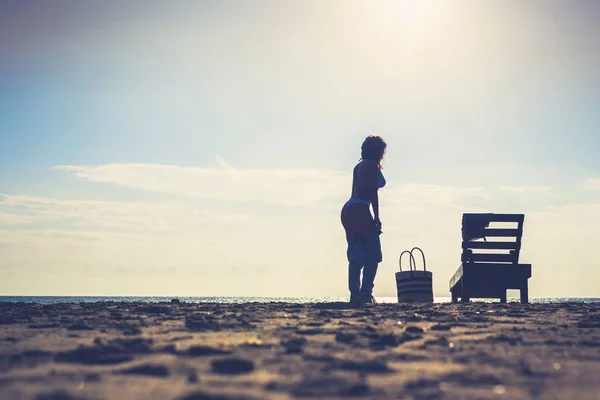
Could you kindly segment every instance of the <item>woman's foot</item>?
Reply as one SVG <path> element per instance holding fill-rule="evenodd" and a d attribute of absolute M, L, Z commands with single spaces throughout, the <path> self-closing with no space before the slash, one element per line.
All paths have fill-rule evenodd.
<path fill-rule="evenodd" d="M 376 304 L 376 301 L 371 292 L 363 292 L 365 293 L 361 293 L 359 297 L 359 301 L 363 304 Z"/>
<path fill-rule="evenodd" d="M 359 294 L 351 294 L 349 304 L 353 307 L 360 307 L 362 304 L 362 302 Z"/>

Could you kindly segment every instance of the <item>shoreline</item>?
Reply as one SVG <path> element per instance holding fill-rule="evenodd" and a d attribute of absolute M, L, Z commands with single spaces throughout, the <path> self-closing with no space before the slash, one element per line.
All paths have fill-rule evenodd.
<path fill-rule="evenodd" d="M 307 304 L 283 303 L 131 303 L 115 302 L 42 304 L 0 302 L 0 398 L 15 399 L 252 399 L 339 398 L 384 399 L 390 398 L 453 399 L 503 398 L 510 399 L 598 399 L 600 368 L 600 303 L 506 304 L 484 302 L 416 304 L 385 303 L 354 309 L 342 302 Z"/>
<path fill-rule="evenodd" d="M 309 304 L 339 302 L 348 302 L 348 297 L 331 296 L 327 297 L 269 297 L 247 296 L 73 296 L 26 296 L 0 296 L 0 303 L 37 303 L 42 305 L 57 304 L 102 303 L 106 302 L 127 303 L 135 302 L 144 303 L 170 303 L 173 299 L 192 304 L 258 304 Z M 539 304 L 600 303 L 600 298 L 594 297 L 532 297 L 529 302 L 533 304 Z M 384 297 L 375 297 L 378 304 L 398 304 L 397 296 Z M 450 303 L 452 298 L 448 296 L 434 296 L 434 304 Z M 486 303 L 496 303 L 498 299 L 478 299 L 477 302 Z M 519 302 L 519 296 L 514 297 L 506 297 L 509 303 Z"/>

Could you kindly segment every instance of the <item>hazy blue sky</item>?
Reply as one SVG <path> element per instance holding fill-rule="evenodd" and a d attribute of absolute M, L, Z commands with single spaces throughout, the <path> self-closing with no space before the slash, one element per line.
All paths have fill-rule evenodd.
<path fill-rule="evenodd" d="M 398 254 L 417 244 L 425 249 L 438 296 L 448 294 L 448 281 L 460 261 L 460 220 L 462 212 L 526 212 L 522 261 L 532 263 L 531 296 L 600 296 L 600 262 L 595 252 L 600 233 L 600 2 L 547 0 L 225 1 L 11 1 L 0 2 L 0 294 L 151 295 L 346 295 L 345 241 L 338 211 L 349 195 L 352 169 L 359 156 L 361 140 L 369 133 L 380 133 L 389 144 L 384 171 L 389 184 L 380 194 L 384 260 L 376 280 L 375 295 L 394 296 Z"/>

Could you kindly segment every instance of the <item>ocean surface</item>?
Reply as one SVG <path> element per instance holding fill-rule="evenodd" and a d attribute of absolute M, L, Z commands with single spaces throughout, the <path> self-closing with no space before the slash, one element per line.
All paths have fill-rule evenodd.
<path fill-rule="evenodd" d="M 142 302 L 147 303 L 168 302 L 172 299 L 176 298 L 183 302 L 198 303 L 217 303 L 230 304 L 249 303 L 253 302 L 260 303 L 278 302 L 291 303 L 309 303 L 342 302 L 349 300 L 345 297 L 197 297 L 175 296 L 0 296 L 0 302 L 33 302 L 42 304 L 73 303 L 116 302 Z M 593 303 L 600 302 L 600 298 L 582 298 L 564 297 L 562 298 L 531 298 L 530 303 Z M 397 302 L 397 297 L 376 297 L 377 303 L 393 303 Z M 438 303 L 451 302 L 451 297 L 435 297 L 434 301 Z M 509 298 L 507 300 L 517 302 L 519 298 Z M 486 302 L 492 302 L 498 300 L 480 300 Z"/>

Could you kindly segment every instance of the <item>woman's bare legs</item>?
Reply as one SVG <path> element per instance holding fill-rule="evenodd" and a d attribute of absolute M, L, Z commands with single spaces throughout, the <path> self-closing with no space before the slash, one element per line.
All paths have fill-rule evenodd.
<path fill-rule="evenodd" d="M 377 262 L 368 261 L 370 262 L 365 262 L 363 271 L 362 284 L 360 291 L 360 296 L 361 300 L 366 301 L 371 301 L 372 293 L 374 286 L 374 280 L 377 272 L 378 264 Z"/>
<path fill-rule="evenodd" d="M 355 303 L 359 300 L 361 285 L 360 279 L 361 275 L 361 270 L 363 267 L 363 263 L 351 262 L 350 261 L 349 266 L 348 278 L 350 295 L 350 302 Z"/>

